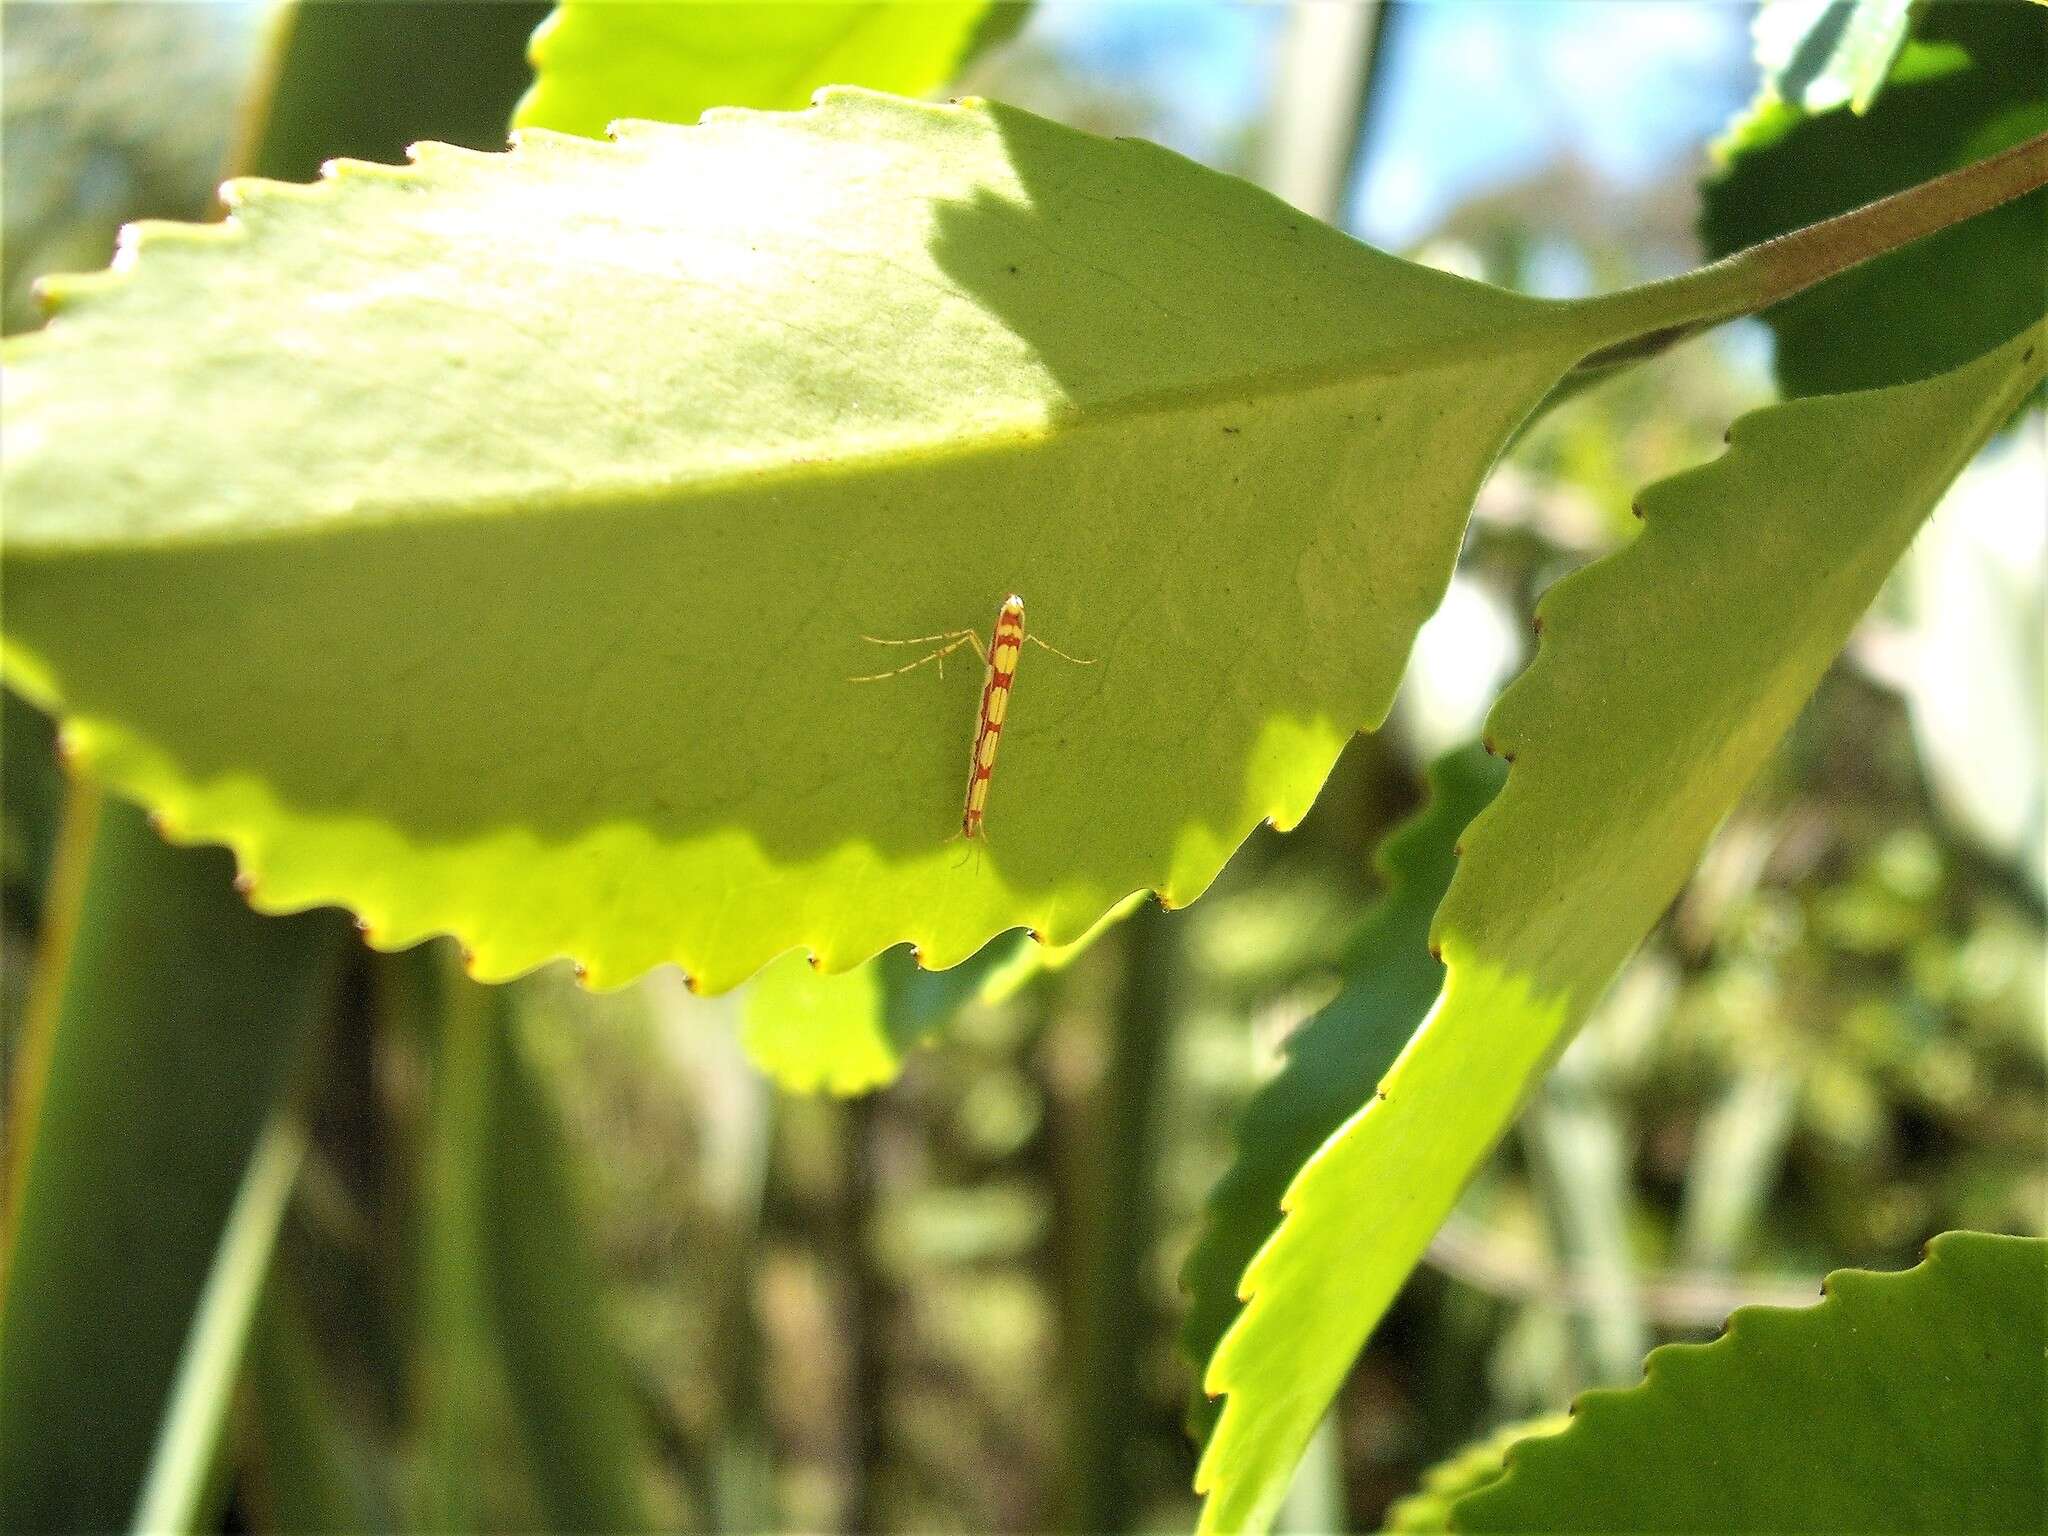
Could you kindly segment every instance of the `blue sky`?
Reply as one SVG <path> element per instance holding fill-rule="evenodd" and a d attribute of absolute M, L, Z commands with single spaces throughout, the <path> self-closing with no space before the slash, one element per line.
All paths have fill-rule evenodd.
<path fill-rule="evenodd" d="M 1353 229 L 1376 244 L 1397 248 L 1412 244 L 1467 196 L 1520 180 L 1560 156 L 1574 156 L 1620 185 L 1641 184 L 1689 165 L 1750 93 L 1748 6 L 1715 0 L 1438 0 L 1404 5 L 1390 29 L 1380 113 L 1353 202 Z M 1141 4 L 1104 0 L 1049 0 L 1032 20 L 1035 32 L 1079 69 L 1139 86 L 1173 108 L 1164 132 L 1175 147 L 1199 157 L 1264 107 L 1281 8 L 1203 0 Z"/>

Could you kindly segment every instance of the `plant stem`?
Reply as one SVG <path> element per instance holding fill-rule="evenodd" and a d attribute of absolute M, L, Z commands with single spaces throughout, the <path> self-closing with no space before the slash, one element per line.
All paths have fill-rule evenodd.
<path fill-rule="evenodd" d="M 847 1478 L 839 1528 L 853 1536 L 867 1536 L 881 1529 L 880 1481 L 888 1453 L 887 1311 L 890 1304 L 889 1288 L 878 1267 L 872 1245 L 878 1188 L 878 1104 L 873 1096 L 853 1100 L 840 1110 L 843 1184 L 837 1206 L 840 1281 L 844 1287 L 842 1335 L 847 1349 L 845 1412 Z"/>
<path fill-rule="evenodd" d="M 1768 308 L 1828 278 L 1990 210 L 2048 184 L 2048 132 L 1988 157 L 1845 213 L 1761 243 L 1679 277 L 1584 300 L 1582 311 L 1605 320 L 1612 339 L 1585 356 L 1575 371 L 1586 372 L 1651 355 L 1708 327 Z"/>
<path fill-rule="evenodd" d="M 1155 1317 L 1148 1296 L 1148 1268 L 1154 1234 L 1158 1104 L 1163 1091 L 1177 940 L 1170 914 L 1148 899 L 1123 923 L 1123 963 L 1112 1014 L 1109 1062 L 1095 1093 L 1081 1228 L 1084 1255 L 1068 1365 L 1065 1528 L 1111 1534 L 1135 1529 L 1142 1511 L 1130 1455 L 1149 1417 L 1143 1374 L 1144 1348 Z"/>

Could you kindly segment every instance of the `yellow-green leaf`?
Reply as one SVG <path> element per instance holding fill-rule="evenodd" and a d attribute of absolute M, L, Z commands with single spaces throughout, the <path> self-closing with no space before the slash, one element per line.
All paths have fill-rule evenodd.
<path fill-rule="evenodd" d="M 539 133 L 505 156 L 423 147 L 412 169 L 345 164 L 312 189 L 241 182 L 226 227 L 145 226 L 109 275 L 57 284 L 53 324 L 9 345 L 5 637 L 10 682 L 58 713 L 78 764 L 152 806 L 175 836 L 230 844 L 261 910 L 344 903 L 383 947 L 453 931 L 487 980 L 569 954 L 607 986 L 669 961 L 718 990 L 795 946 L 837 971 L 904 941 L 944 968 L 1011 926 L 1068 943 L 1134 889 L 1191 901 L 1255 824 L 1299 819 L 1348 736 L 1383 719 L 1414 632 L 1443 592 L 1474 491 L 1506 436 L 1578 357 L 1617 336 L 1614 310 L 1530 300 L 1395 260 L 1150 144 L 1093 138 L 990 103 L 937 106 L 839 90 L 802 114 L 716 113 L 700 128 L 629 125 L 616 145 Z M 914 654 L 866 641 L 982 629 L 1008 591 L 1024 594 L 1033 631 L 1090 666 L 1026 648 L 981 843 L 955 841 L 980 680 L 968 653 L 879 682 L 848 681 Z"/>
<path fill-rule="evenodd" d="M 691 124 L 709 108 L 740 105 L 774 109 L 800 108 L 824 85 L 855 84 L 905 95 L 928 95 L 953 78 L 991 12 L 990 0 L 704 0 L 564 0 L 535 34 L 530 51 L 536 80 L 518 107 L 514 124 L 601 137 L 610 123 L 625 117 Z"/>
<path fill-rule="evenodd" d="M 1239 1308 L 1238 1285 L 1246 1267 L 1279 1224 L 1282 1197 L 1298 1169 L 1366 1100 L 1441 990 L 1443 967 L 1428 951 L 1429 925 L 1457 867 L 1453 849 L 1461 832 L 1497 791 L 1506 770 L 1474 744 L 1442 757 L 1431 767 L 1429 805 L 1387 839 L 1377 862 L 1388 884 L 1346 957 L 1344 986 L 1336 998 L 1288 1039 L 1281 1070 L 1249 1099 L 1236 1127 L 1234 1160 L 1206 1199 L 1203 1230 L 1182 1271 L 1189 1302 L 1179 1341 L 1200 1374 Z M 1203 1395 L 1192 1405 L 1191 1425 L 1204 1436 L 1213 1425 L 1218 1406 Z"/>
<path fill-rule="evenodd" d="M 1295 1461 L 1354 1357 L 1470 1175 L 1508 1125 L 1527 1092 L 1676 893 L 1711 831 L 1777 742 L 1943 489 L 2048 368 L 2048 324 L 2042 324 L 1951 374 L 1886 390 L 1804 399 L 1738 421 L 1722 458 L 1649 489 L 1639 503 L 1648 525 L 1634 545 L 1559 584 L 1538 607 L 1543 637 L 1537 660 L 1501 699 L 1489 724 L 1494 744 L 1514 765 L 1503 790 L 1465 833 L 1463 858 L 1432 932 L 1448 971 L 1443 994 L 1364 1107 L 1309 1160 L 1286 1194 L 1287 1217 L 1244 1276 L 1247 1305 L 1215 1353 L 1206 1387 L 1229 1395 L 1200 1467 L 1205 1530 L 1261 1529 L 1271 1518 Z"/>
<path fill-rule="evenodd" d="M 1073 944 L 1055 947 L 1021 934 L 985 947 L 968 961 L 947 971 L 928 971 L 907 949 L 895 949 L 849 971 L 825 974 L 810 966 L 799 952 L 786 955 L 764 968 L 747 987 L 742 1000 L 740 1041 L 752 1063 L 788 1092 L 857 1095 L 895 1081 L 910 1050 L 934 1037 L 969 1002 L 999 1003 L 1016 994 L 1039 977 L 1064 968 L 1137 903 L 1127 898 Z"/>

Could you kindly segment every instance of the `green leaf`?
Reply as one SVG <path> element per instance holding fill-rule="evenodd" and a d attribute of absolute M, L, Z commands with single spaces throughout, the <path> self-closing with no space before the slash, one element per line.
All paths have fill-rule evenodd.
<path fill-rule="evenodd" d="M 1609 981 L 1675 895 L 1709 834 L 1783 733 L 1940 493 L 2048 367 L 2048 324 L 1958 371 L 1887 391 L 1793 402 L 1742 419 L 1721 459 L 1650 488 L 1639 503 L 1648 525 L 1634 545 L 1557 585 L 1538 608 L 1544 636 L 1535 663 L 1504 695 L 1488 724 L 1494 742 L 1515 766 L 1503 790 L 1464 835 L 1465 856 L 1432 931 L 1448 970 L 1444 992 L 1363 1110 L 1315 1153 L 1287 1192 L 1288 1215 L 1243 1280 L 1250 1301 L 1215 1353 L 1205 1387 L 1230 1394 L 1199 1471 L 1206 1530 L 1262 1528 L 1282 1494 L 1294 1461 L 1366 1337 L 1466 1182 Z"/>
<path fill-rule="evenodd" d="M 900 947 L 847 973 L 825 975 L 813 968 L 802 953 L 791 953 L 770 964 L 749 985 L 742 1003 L 740 1041 L 752 1063 L 788 1092 L 856 1095 L 893 1082 L 909 1052 L 940 1028 L 997 961 L 999 947 L 992 945 L 964 964 L 944 972 L 926 972 Z"/>
<path fill-rule="evenodd" d="M 992 8 L 988 0 L 877 0 L 795 0 L 676 4 L 672 1 L 564 0 L 533 37 L 531 54 L 536 80 L 517 108 L 514 123 L 601 138 L 610 123 L 623 117 L 692 124 L 711 107 L 800 108 L 825 85 L 853 84 L 910 96 L 928 95 L 951 80 L 990 22 L 1010 8 Z"/>
<path fill-rule="evenodd" d="M 211 1528 L 221 1512 L 207 1507 L 207 1494 L 221 1450 L 230 1405 L 272 1269 L 279 1234 L 305 1155 L 304 1137 L 285 1111 L 275 1113 L 256 1145 L 222 1233 L 220 1245 L 194 1315 L 133 1522 L 139 1532 L 184 1531 Z"/>
<path fill-rule="evenodd" d="M 603 987 L 670 960 L 716 991 L 799 945 L 832 972 L 906 940 L 944 969 L 1010 926 L 1068 943 L 1132 890 L 1192 901 L 1255 824 L 1298 821 L 1348 736 L 1383 719 L 1413 634 L 1443 593 L 1474 490 L 1508 433 L 1577 357 L 1617 337 L 1614 309 L 1529 300 L 1395 260 L 1150 144 L 1096 139 L 994 104 L 926 106 L 847 89 L 802 114 L 720 113 L 698 129 L 632 124 L 616 146 L 539 134 L 505 157 L 426 147 L 411 170 L 345 164 L 313 190 L 243 182 L 227 228 L 145 227 L 113 275 L 58 285 L 52 326 L 9 347 L 5 628 L 12 680 L 66 723 L 79 763 L 157 808 L 177 836 L 232 845 L 264 910 L 350 905 L 381 947 L 454 931 L 490 980 L 568 953 Z M 903 652 L 864 641 L 987 626 L 1006 591 L 1025 594 L 1034 631 L 1093 666 L 1027 652 L 993 788 L 987 845 L 952 842 L 980 682 L 972 663 L 854 684 Z"/>
<path fill-rule="evenodd" d="M 1464 1448 L 1428 1469 L 1418 1490 L 1389 1507 L 1382 1529 L 1390 1533 L 1409 1533 L 1413 1536 L 1449 1532 L 1452 1507 L 1464 1496 L 1496 1482 L 1502 1475 L 1506 1456 L 1512 1447 L 1531 1437 L 1557 1434 L 1571 1422 L 1566 1415 L 1558 1414 L 1510 1424 Z"/>
<path fill-rule="evenodd" d="M 752 1063 L 788 1092 L 857 1095 L 895 1081 L 910 1050 L 937 1035 L 968 1002 L 997 1003 L 1016 995 L 1038 978 L 1066 967 L 1137 904 L 1135 896 L 1118 904 L 1082 937 L 1067 945 L 1053 947 L 1025 934 L 986 946 L 971 959 L 946 971 L 926 971 L 908 949 L 895 949 L 851 971 L 826 975 L 808 964 L 802 953 L 791 953 L 768 965 L 748 986 L 742 1001 L 740 1041 Z"/>
<path fill-rule="evenodd" d="M 434 944 L 398 958 L 382 970 L 387 979 L 386 1027 L 411 1029 L 430 1051 L 431 1071 L 420 1140 L 417 1205 L 413 1225 L 418 1279 L 404 1360 L 410 1386 L 409 1445 L 403 1450 L 409 1527 L 453 1531 L 539 1525 L 528 1504 L 512 1504 L 530 1490 L 516 1478 L 477 1476 L 480 1466 L 502 1467 L 499 1407 L 505 1398 L 504 1363 L 495 1346 L 489 1276 L 491 1246 L 486 1192 L 493 1162 L 492 1060 L 496 1035 L 509 1027 L 506 990 L 464 986 L 443 946 Z"/>
<path fill-rule="evenodd" d="M 230 862 L 220 853 L 168 848 L 132 806 L 109 800 L 99 820 L 21 1190 L 0 1311 L 0 1530 L 113 1530 L 130 1520 L 195 1309 L 260 1131 L 279 1096 L 348 934 L 335 913 L 286 922 L 255 917 L 232 891 Z"/>
<path fill-rule="evenodd" d="M 1764 104 L 1745 116 L 1716 150 L 1725 167 L 1702 185 L 1701 240 L 1711 256 L 1742 249 L 1973 162 L 2048 129 L 2048 8 L 2016 0 L 1926 6 L 1881 95 L 1862 116 L 1839 110 L 1809 114 L 1784 103 Z M 2048 192 L 2035 192 L 1817 285 L 1765 313 L 1776 338 L 1778 380 L 1789 397 L 1902 383 L 1958 366 L 2011 337 L 2038 317 L 2043 305 L 2042 253 L 2048 232 Z"/>
<path fill-rule="evenodd" d="M 624 1366 L 609 1334 L 600 1266 L 583 1222 L 575 1165 L 553 1110 L 522 1052 L 516 1029 L 501 1025 L 490 1029 L 488 1107 L 491 1129 L 482 1173 L 484 1272 L 497 1344 L 548 1529 L 559 1532 L 624 1532 L 648 1527 L 641 1484 L 649 1453 Z"/>
<path fill-rule="evenodd" d="M 344 1395 L 323 1369 L 311 1332 L 288 1286 L 273 1282 L 258 1317 L 245 1372 L 249 1432 L 254 1464 L 242 1467 L 241 1495 L 253 1514 L 252 1528 L 260 1530 L 348 1535 L 394 1528 L 356 1454 L 356 1441 L 343 1417 Z"/>
<path fill-rule="evenodd" d="M 1451 1526 L 1462 1531 L 1571 1532 L 2022 1532 L 2048 1526 L 2048 1462 L 2044 1462 L 2043 1358 L 2048 1348 L 2048 1241 L 1959 1232 L 1936 1237 L 1919 1267 L 1898 1274 L 1840 1270 L 1828 1277 L 1821 1305 L 1804 1309 L 1744 1308 L 1711 1345 L 1670 1345 L 1651 1353 L 1641 1385 L 1582 1395 L 1566 1432 L 1510 1451 L 1505 1476 L 1454 1506 Z"/>
<path fill-rule="evenodd" d="M 1280 1221 L 1281 1198 L 1298 1169 L 1368 1098 L 1439 992 L 1444 971 L 1428 950 L 1429 923 L 1456 869 L 1452 848 L 1463 829 L 1499 788 L 1506 769 L 1474 746 L 1440 758 L 1431 770 L 1429 805 L 1388 839 L 1378 862 L 1389 885 L 1352 945 L 1340 995 L 1288 1039 L 1282 1069 L 1249 1100 L 1236 1128 L 1236 1158 L 1208 1197 L 1203 1230 L 1181 1274 L 1191 1302 L 1180 1333 L 1181 1347 L 1200 1373 L 1239 1309 L 1238 1284 L 1247 1266 Z M 1196 1397 L 1190 1426 L 1205 1436 L 1219 1411 L 1208 1397 Z"/>
<path fill-rule="evenodd" d="M 829 976 L 816 971 L 801 952 L 791 952 L 765 967 L 748 985 L 741 1004 L 740 1041 L 755 1067 L 789 1092 L 855 1095 L 892 1081 L 900 1073 L 903 1054 L 918 1041 L 892 1032 L 880 958 L 844 973 Z"/>
<path fill-rule="evenodd" d="M 568 1147 L 520 1052 L 514 989 L 471 986 L 440 953 L 425 951 L 404 961 L 414 1007 L 438 1029 L 425 1175 L 422 1284 L 415 1361 L 422 1456 L 412 1525 L 453 1531 L 510 1523 L 564 1531 L 631 1531 L 647 1526 L 640 1481 L 645 1449 L 638 1413 L 608 1334 L 598 1265 L 582 1226 Z M 479 1478 L 476 1469 L 504 1447 L 506 1426 L 516 1430 L 537 1507 L 515 1502 L 527 1490 Z"/>
<path fill-rule="evenodd" d="M 507 115 L 531 80 L 524 54 L 526 42 L 549 8 L 529 0 L 307 0 L 291 0 L 275 9 L 269 80 L 254 93 L 261 120 L 238 153 L 237 172 L 286 179 L 311 178 L 330 158 L 396 159 L 416 140 L 431 139 L 477 149 L 499 149 L 505 144 Z"/>
<path fill-rule="evenodd" d="M 1813 114 L 1846 105 L 1860 115 L 1874 101 L 1907 38 L 1911 0 L 1763 0 L 1752 22 L 1756 59 L 1763 76 L 1763 105 L 1779 101 Z"/>

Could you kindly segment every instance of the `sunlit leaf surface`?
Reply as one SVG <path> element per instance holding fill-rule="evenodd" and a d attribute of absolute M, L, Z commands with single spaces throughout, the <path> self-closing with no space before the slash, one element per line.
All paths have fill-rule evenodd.
<path fill-rule="evenodd" d="M 1499 788 L 1505 768 L 1474 746 L 1439 759 L 1432 771 L 1429 806 L 1387 840 L 1380 863 L 1389 884 L 1348 955 L 1343 990 L 1286 1042 L 1284 1066 L 1249 1100 L 1237 1126 L 1235 1158 L 1207 1200 L 1204 1229 L 1182 1272 L 1190 1306 L 1179 1337 L 1199 1375 L 1240 1306 L 1236 1289 L 1246 1267 L 1279 1223 L 1281 1198 L 1299 1168 L 1366 1100 L 1439 993 L 1444 969 L 1428 948 L 1429 925 L 1457 866 L 1452 850 L 1460 833 Z M 1192 1418 L 1204 1434 L 1216 1419 L 1216 1404 L 1198 1396 Z"/>
<path fill-rule="evenodd" d="M 1249 1302 L 1215 1353 L 1205 1386 L 1229 1395 L 1201 1465 L 1205 1529 L 1235 1531 L 1269 1523 L 1296 1459 L 1373 1325 L 1530 1088 L 1676 893 L 1712 830 L 1785 730 L 1945 486 L 2048 369 L 2048 325 L 2041 325 L 1952 374 L 1890 390 L 1793 402 L 1738 421 L 1722 458 L 1648 489 L 1640 503 L 1647 527 L 1632 546 L 1557 585 L 1538 607 L 1544 634 L 1536 661 L 1503 697 L 1488 724 L 1495 748 L 1515 764 L 1501 793 L 1464 834 L 1464 856 L 1432 932 L 1448 970 L 1443 994 L 1363 1109 L 1314 1155 L 1286 1194 L 1287 1217 L 1243 1280 Z"/>
<path fill-rule="evenodd" d="M 942 968 L 1011 926 L 1070 942 L 1131 890 L 1191 901 L 1259 820 L 1297 821 L 1350 734 L 1383 718 L 1414 631 L 1442 594 L 1474 490 L 1509 431 L 1615 320 L 1595 309 L 1524 299 L 1375 253 L 1238 182 L 1141 143 L 1096 139 L 996 105 L 929 106 L 843 90 L 803 114 L 715 113 L 702 128 L 630 125 L 617 145 L 539 134 L 508 156 L 423 147 L 412 169 L 345 164 L 313 189 L 243 182 L 226 228 L 147 227 L 110 274 L 57 284 L 54 323 L 9 347 L 5 627 L 10 680 L 65 720 L 78 763 L 157 809 L 174 836 L 229 843 L 262 910 L 344 903 L 384 947 L 453 931 L 487 980 L 568 954 L 607 986 L 668 960 L 718 990 L 795 946 L 837 971 L 902 941 Z M 877 683 L 848 680 L 919 653 L 868 642 L 987 627 L 1006 592 L 1023 594 L 1033 631 L 1090 666 L 1025 649 L 988 811 L 988 842 L 955 841 L 980 679 L 969 652 Z"/>

